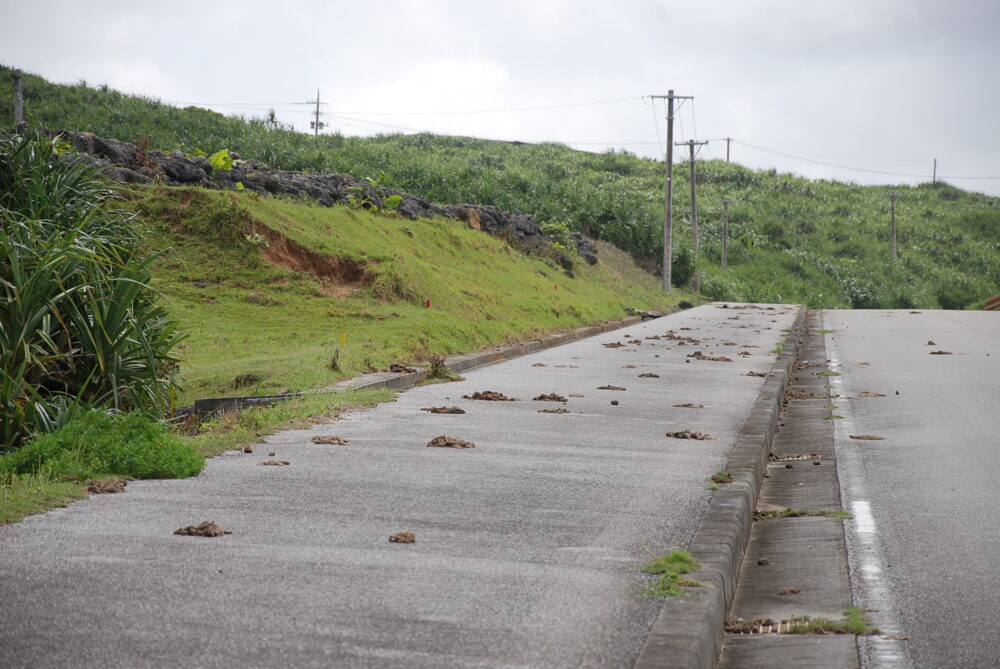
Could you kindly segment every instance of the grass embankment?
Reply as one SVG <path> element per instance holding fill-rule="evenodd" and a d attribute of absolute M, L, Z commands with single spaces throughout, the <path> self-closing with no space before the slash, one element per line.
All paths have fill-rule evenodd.
<path fill-rule="evenodd" d="M 664 295 L 656 278 L 637 268 L 626 255 L 606 245 L 599 253 L 601 261 L 593 267 L 576 257 L 575 279 L 543 258 L 521 254 L 504 242 L 452 220 L 408 220 L 345 207 L 328 208 L 240 193 L 157 187 L 132 190 L 130 207 L 139 212 L 147 228 L 147 243 L 156 250 L 169 249 L 156 265 L 154 285 L 162 292 L 171 315 L 189 335 L 180 354 L 184 390 L 177 402 L 184 404 L 198 397 L 271 393 L 285 388 L 295 391 L 321 387 L 398 362 L 415 363 L 437 355 L 457 354 L 625 315 L 625 307 L 661 309 L 693 296 L 679 292 Z"/>
<path fill-rule="evenodd" d="M 863 186 L 833 181 L 812 181 L 769 170 L 754 170 L 716 160 L 697 162 L 703 293 L 713 299 L 795 302 L 818 308 L 974 308 L 1000 290 L 1000 200 L 939 183 L 914 186 Z M 384 184 L 444 203 L 471 202 L 528 212 L 552 230 L 574 229 L 611 242 L 653 267 L 662 255 L 662 162 L 640 158 L 623 151 L 598 154 L 576 151 L 560 144 L 518 144 L 424 134 L 353 138 L 334 134 L 315 137 L 291 131 L 264 119 L 228 117 L 201 108 L 180 108 L 84 83 L 64 87 L 26 74 L 26 117 L 33 127 L 66 128 L 132 141 L 142 134 L 156 149 L 212 152 L 225 147 L 284 169 L 343 172 L 362 178 L 386 173 Z M 675 278 L 682 283 L 691 275 L 687 165 L 675 166 Z M 728 272 L 719 270 L 723 197 L 731 198 Z M 897 191 L 898 263 L 889 261 L 889 189 Z M 10 123 L 10 70 L 0 66 L 0 126 Z"/>
<path fill-rule="evenodd" d="M 312 389 L 398 362 L 417 362 L 624 315 L 624 307 L 660 308 L 693 295 L 677 292 L 664 296 L 655 278 L 637 268 L 628 256 L 608 245 L 600 249 L 601 262 L 593 267 L 578 259 L 574 279 L 542 258 L 525 256 L 503 242 L 451 220 L 406 220 L 343 207 L 332 208 L 200 189 L 142 188 L 130 191 L 127 206 L 139 213 L 149 251 L 166 251 L 155 266 L 153 284 L 161 293 L 165 307 L 188 335 L 179 352 L 183 390 L 176 402 L 186 403 L 197 397 Z M 83 498 L 89 480 L 164 475 L 142 469 L 148 459 L 139 458 L 139 466 L 108 464 L 85 444 L 104 449 L 121 441 L 88 437 L 70 448 L 58 431 L 0 459 L 0 525 Z M 162 437 L 174 447 L 203 457 L 246 446 L 279 429 L 292 429 L 329 419 L 344 410 L 392 399 L 391 390 L 314 394 L 272 406 L 228 414 L 201 426 L 193 434 Z M 52 457 L 30 459 L 39 449 Z"/>

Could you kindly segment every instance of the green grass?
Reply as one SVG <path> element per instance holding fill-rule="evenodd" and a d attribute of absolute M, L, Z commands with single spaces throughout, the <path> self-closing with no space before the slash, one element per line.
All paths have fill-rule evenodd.
<path fill-rule="evenodd" d="M 46 474 L 31 474 L 23 475 L 0 473 L 0 525 L 16 522 L 26 516 L 65 506 L 74 501 L 87 496 L 83 486 L 76 482 L 54 479 Z"/>
<path fill-rule="evenodd" d="M 371 407 L 381 402 L 390 401 L 396 396 L 396 392 L 389 390 L 366 390 L 338 393 L 317 393 L 278 403 L 269 407 L 259 407 L 228 413 L 200 425 L 190 434 L 182 439 L 201 455 L 208 457 L 217 455 L 227 450 L 239 449 L 260 442 L 264 436 L 286 429 L 305 429 L 315 424 L 330 421 L 344 411 L 352 408 Z"/>
<path fill-rule="evenodd" d="M 314 204 L 191 188 L 142 187 L 131 191 L 129 207 L 141 215 L 149 248 L 166 251 L 155 267 L 154 286 L 160 291 L 169 312 L 189 335 L 179 352 L 183 390 L 177 399 L 181 405 L 199 397 L 270 393 L 285 388 L 295 391 L 320 387 L 397 362 L 416 363 L 436 356 L 463 353 L 623 316 L 627 307 L 661 309 L 694 295 L 677 291 L 665 295 L 655 277 L 637 268 L 626 255 L 604 244 L 595 267 L 579 260 L 572 279 L 541 257 L 526 256 L 503 242 L 452 220 L 407 220 L 345 207 L 324 208 Z M 247 239 L 246 234 L 263 226 L 318 254 L 364 265 L 368 280 L 352 286 L 337 286 L 319 279 L 316 274 L 274 264 L 262 256 L 268 249 Z M 258 380 L 240 388 L 235 379 L 246 374 Z M 336 354 L 339 370 L 330 366 Z"/>
<path fill-rule="evenodd" d="M 710 299 L 798 302 L 814 308 L 977 308 L 1000 288 L 1000 198 L 964 191 L 944 183 L 864 187 L 830 180 L 813 181 L 770 170 L 753 170 L 719 160 L 698 162 L 701 288 Z M 598 154 L 576 151 L 559 144 L 519 144 L 424 134 L 362 138 L 327 135 L 315 137 L 275 127 L 262 118 L 228 117 L 199 108 L 177 109 L 153 99 L 125 95 L 104 86 L 56 85 L 30 74 L 25 76 L 27 119 L 33 126 L 74 129 L 129 141 L 141 134 L 157 149 L 213 152 L 224 147 L 284 169 L 341 172 L 363 178 L 385 173 L 384 185 L 421 195 L 439 203 L 473 202 L 528 212 L 554 231 L 579 230 L 617 245 L 653 268 L 662 252 L 663 163 L 616 150 Z M 690 274 L 692 265 L 686 166 L 675 166 L 675 265 L 683 282 Z M 885 192 L 890 188 L 900 193 L 897 211 L 900 262 L 889 262 L 889 210 Z M 0 66 L 0 127 L 11 127 L 11 69 Z M 721 199 L 730 197 L 729 271 L 721 272 Z"/>
<path fill-rule="evenodd" d="M 0 473 L 10 475 L 40 474 L 50 479 L 80 482 L 103 476 L 120 476 L 134 478 L 181 478 L 195 475 L 203 469 L 204 461 L 193 448 L 168 431 L 165 425 L 150 420 L 146 415 L 136 412 L 112 415 L 94 410 L 82 414 L 54 432 L 38 435 L 23 446 L 0 457 Z"/>
<path fill-rule="evenodd" d="M 778 511 L 762 511 L 755 512 L 755 519 L 791 518 L 804 517 L 822 517 L 840 519 L 851 519 L 855 516 L 849 512 L 841 510 L 814 510 L 786 508 Z"/>
<path fill-rule="evenodd" d="M 733 480 L 732 475 L 727 471 L 719 471 L 712 475 L 710 479 L 712 483 L 720 484 L 724 484 L 731 483 Z"/>
<path fill-rule="evenodd" d="M 782 633 L 789 634 L 839 634 L 870 635 L 879 634 L 880 630 L 871 623 L 864 614 L 863 610 L 858 607 L 850 607 L 844 611 L 844 619 L 839 621 L 832 621 L 826 618 L 813 618 L 805 616 L 791 620 L 792 625 Z"/>
<path fill-rule="evenodd" d="M 642 567 L 643 572 L 660 576 L 648 585 L 645 592 L 646 597 L 678 596 L 685 593 L 684 588 L 701 586 L 703 584 L 695 580 L 681 577 L 682 574 L 686 574 L 698 569 L 702 566 L 686 551 L 678 550 L 654 559 Z"/>

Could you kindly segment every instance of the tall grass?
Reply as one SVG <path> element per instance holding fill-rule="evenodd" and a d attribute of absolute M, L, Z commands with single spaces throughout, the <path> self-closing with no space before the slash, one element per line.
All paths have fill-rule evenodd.
<path fill-rule="evenodd" d="M 967 308 L 1000 291 L 1000 198 L 966 192 L 943 183 L 890 187 L 900 193 L 897 212 L 900 262 L 890 263 L 887 187 L 864 187 L 833 181 L 811 181 L 768 170 L 754 170 L 716 160 L 697 162 L 702 283 L 710 298 L 735 300 L 776 299 L 805 303 L 816 308 Z M 130 141 L 143 134 L 160 150 L 229 149 L 284 169 L 340 172 L 362 177 L 385 174 L 385 185 L 419 194 L 439 203 L 470 202 L 529 212 L 545 225 L 577 230 L 619 246 L 653 271 L 662 255 L 663 163 L 619 151 L 591 154 L 554 143 L 520 144 L 424 134 L 359 138 L 336 135 L 307 136 L 255 118 L 227 117 L 201 108 L 175 108 L 162 102 L 85 85 L 60 86 L 26 75 L 27 120 L 36 127 L 76 129 Z M 688 223 L 690 212 L 686 165 L 675 166 L 674 284 L 687 281 L 694 266 Z M 720 272 L 722 198 L 731 198 L 729 272 Z M 0 125 L 10 125 L 10 69 L 0 67 Z"/>
<path fill-rule="evenodd" d="M 100 406 L 123 410 L 139 409 L 161 412 L 167 408 L 176 385 L 175 362 L 171 352 L 181 335 L 149 289 L 152 258 L 142 255 L 132 216 L 112 208 L 116 195 L 93 170 L 81 162 L 60 159 L 56 142 L 16 136 L 0 142 L 0 331 L 0 448 L 18 445 L 32 432 L 51 432 L 86 407 Z"/>

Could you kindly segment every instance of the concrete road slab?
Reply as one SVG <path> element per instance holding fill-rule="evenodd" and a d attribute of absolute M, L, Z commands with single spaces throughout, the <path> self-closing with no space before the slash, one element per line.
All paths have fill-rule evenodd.
<path fill-rule="evenodd" d="M 769 669 L 775 667 L 793 667 L 797 669 L 841 669 L 859 666 L 853 635 L 829 635 L 825 636 L 809 635 L 795 636 L 771 634 L 748 636 L 728 637 L 717 669 Z"/>
<path fill-rule="evenodd" d="M 123 494 L 97 497 L 0 529 L 0 596 L 6 607 L 0 626 L 0 663 L 9 666 L 81 667 L 102 666 L 498 667 L 625 666 L 635 660 L 660 604 L 640 595 L 649 578 L 638 570 L 646 560 L 687 545 L 708 503 L 707 478 L 722 467 L 764 379 L 745 372 L 767 372 L 776 355 L 771 350 L 796 317 L 793 308 L 721 309 L 710 305 L 466 373 L 466 381 L 420 387 L 374 409 L 354 412 L 329 425 L 274 435 L 252 453 L 232 452 L 211 460 L 203 475 L 188 480 L 135 482 Z M 210 518 L 233 533 L 213 539 L 175 536 L 173 530 Z M 476 443 L 473 449 L 428 448 L 427 441 L 443 433 Z M 461 398 L 483 390 L 500 391 L 518 402 L 485 402 Z M 687 429 L 710 433 L 711 441 L 670 439 L 664 432 Z M 407 528 L 416 534 L 415 544 L 389 544 L 388 536 Z M 459 405 L 465 415 L 433 415 L 421 407 Z M 315 445 L 311 436 L 342 435 L 345 445 Z M 269 450 L 290 464 L 284 467 L 260 466 Z M 531 400 L 543 392 L 567 396 L 566 404 Z M 568 415 L 537 412 L 564 405 Z M 684 403 L 704 404 L 703 410 L 675 406 Z"/>
<path fill-rule="evenodd" d="M 1000 469 L 997 465 L 1000 429 L 1000 315 L 994 312 L 921 311 L 828 311 L 823 313 L 830 367 L 841 375 L 831 378 L 839 396 L 837 413 L 845 417 L 834 422 L 845 507 L 858 515 L 848 526 L 860 605 L 875 609 L 870 616 L 881 629 L 908 639 L 895 645 L 905 647 L 915 667 L 993 667 L 1000 656 L 1000 638 L 995 621 L 1000 592 L 995 556 L 1000 555 Z M 851 435 L 881 436 L 884 440 L 856 440 Z M 900 653 L 890 648 L 875 658 Z M 906 666 L 905 659 L 891 666 Z"/>

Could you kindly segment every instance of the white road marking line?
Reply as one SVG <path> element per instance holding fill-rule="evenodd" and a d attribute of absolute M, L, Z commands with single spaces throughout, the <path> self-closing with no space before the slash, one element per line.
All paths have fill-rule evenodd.
<path fill-rule="evenodd" d="M 845 523 L 845 535 L 848 553 L 853 600 L 880 631 L 881 635 L 858 637 L 858 647 L 863 669 L 913 669 L 904 641 L 886 637 L 902 635 L 890 582 L 886 573 L 875 515 L 869 501 L 861 456 L 857 450 L 847 447 L 848 435 L 855 432 L 847 387 L 844 377 L 832 377 L 841 395 L 846 395 L 835 411 L 841 418 L 834 421 L 834 436 L 842 503 L 855 517 Z M 831 371 L 846 370 L 838 358 L 833 340 L 825 334 L 825 342 L 828 359 L 827 368 Z M 824 324 L 824 328 L 833 329 L 830 325 Z"/>

